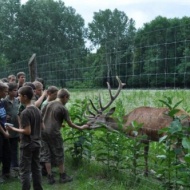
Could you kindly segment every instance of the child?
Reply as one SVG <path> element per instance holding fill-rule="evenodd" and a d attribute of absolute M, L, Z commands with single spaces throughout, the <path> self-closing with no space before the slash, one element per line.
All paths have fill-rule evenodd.
<path fill-rule="evenodd" d="M 45 128 L 43 131 L 42 139 L 44 143 L 42 148 L 41 155 L 41 162 L 44 162 L 45 164 L 48 175 L 48 183 L 51 184 L 56 183 L 52 174 L 51 167 L 52 158 L 55 159 L 56 163 L 59 168 L 60 176 L 59 181 L 60 183 L 64 183 L 72 181 L 72 178 L 68 176 L 65 172 L 64 161 L 64 156 L 63 141 L 62 136 L 60 130 L 62 126 L 63 121 L 66 121 L 70 127 L 75 128 L 80 130 L 85 129 L 89 127 L 88 125 L 79 126 L 73 123 L 70 119 L 68 111 L 65 107 L 65 105 L 68 101 L 70 96 L 69 92 L 65 89 L 61 89 L 58 93 L 58 100 L 53 101 L 48 103 L 42 110 L 44 123 L 45 124 Z"/>
<path fill-rule="evenodd" d="M 41 111 L 45 105 L 49 103 L 48 102 L 55 100 L 57 97 L 58 88 L 55 86 L 49 86 L 47 90 L 47 96 L 46 100 L 42 103 L 41 107 Z"/>
<path fill-rule="evenodd" d="M 2 99 L 4 99 L 8 93 L 8 88 L 7 84 L 0 82 L 0 164 L 2 164 L 2 174 L 4 178 L 9 177 L 10 171 L 10 163 L 11 159 L 10 154 L 10 150 L 9 135 L 6 129 L 5 130 L 6 117 L 6 113 Z M 4 180 L 0 178 L 0 182 L 1 184 Z"/>
<path fill-rule="evenodd" d="M 33 84 L 35 87 L 35 95 L 36 101 L 34 102 L 35 106 L 39 108 L 40 110 L 42 103 L 46 98 L 47 91 L 45 89 L 43 92 L 43 87 L 42 83 L 38 81 L 34 81 Z"/>
<path fill-rule="evenodd" d="M 25 86 L 30 86 L 33 90 L 33 96 L 31 100 L 31 103 L 34 104 L 35 100 L 36 102 L 35 91 L 35 87 L 32 82 L 26 82 L 22 85 Z M 18 111 L 18 115 L 19 117 L 21 113 L 25 108 L 25 106 L 24 105 L 20 103 L 19 106 Z"/>
<path fill-rule="evenodd" d="M 16 83 L 16 76 L 12 74 L 8 76 L 8 82 L 11 83 L 13 82 Z"/>
<path fill-rule="evenodd" d="M 42 103 L 41 108 L 41 110 L 50 102 L 56 99 L 57 98 L 58 88 L 55 86 L 49 86 L 47 90 L 47 96 L 46 100 Z M 42 168 L 42 175 L 45 176 L 47 175 L 47 172 L 45 166 L 43 162 L 41 162 Z M 43 144 L 44 143 L 42 139 L 42 148 L 44 147 Z"/>
<path fill-rule="evenodd" d="M 18 72 L 17 74 L 18 88 L 18 89 L 22 87 L 25 82 L 26 78 L 26 76 L 24 72 Z"/>
<path fill-rule="evenodd" d="M 19 104 L 19 102 L 17 98 L 16 99 L 18 87 L 17 83 L 9 83 L 7 84 L 9 88 L 8 92 L 8 96 L 6 96 L 6 97 L 3 102 L 4 102 L 4 104 L 7 116 L 6 115 L 7 121 L 7 122 L 12 124 L 15 126 L 13 127 L 19 128 L 18 119 L 18 115 L 17 115 Z M 10 136 L 9 140 L 11 148 L 11 168 L 14 170 L 18 170 L 18 150 L 19 134 L 16 132 L 10 132 Z"/>
<path fill-rule="evenodd" d="M 20 174 L 22 186 L 22 190 L 29 190 L 30 188 L 30 171 L 32 172 L 33 188 L 35 190 L 42 190 L 41 179 L 40 157 L 41 135 L 41 128 L 43 128 L 43 124 L 40 110 L 30 102 L 33 96 L 33 90 L 30 86 L 25 86 L 20 88 L 18 92 L 20 101 L 26 108 L 21 112 L 19 124 L 19 129 L 7 125 L 7 129 L 10 131 L 15 131 L 21 133 L 20 148 Z"/>

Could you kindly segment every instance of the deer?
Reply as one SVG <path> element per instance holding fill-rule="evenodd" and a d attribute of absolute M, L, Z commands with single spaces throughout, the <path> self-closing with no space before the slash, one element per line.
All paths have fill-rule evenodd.
<path fill-rule="evenodd" d="M 136 138 L 136 133 L 132 129 L 132 124 L 135 120 L 138 123 L 142 124 L 142 127 L 138 130 L 138 135 L 145 136 L 147 138 L 142 138 L 141 142 L 144 143 L 144 150 L 145 168 L 144 175 L 148 177 L 148 162 L 149 142 L 158 142 L 159 140 L 164 134 L 159 132 L 162 129 L 169 126 L 174 119 L 168 115 L 169 109 L 168 107 L 148 107 L 144 106 L 136 108 L 126 115 L 123 116 L 123 125 L 122 129 L 118 127 L 117 120 L 110 116 L 115 112 L 115 107 L 111 108 L 107 113 L 104 113 L 111 105 L 116 99 L 119 95 L 125 83 L 122 83 L 118 76 L 116 76 L 119 85 L 116 93 L 113 95 L 110 84 L 107 81 L 107 85 L 110 97 L 110 101 L 104 106 L 102 104 L 101 96 L 99 93 L 99 108 L 96 107 L 91 99 L 89 99 L 90 102 L 87 107 L 88 113 L 91 115 L 86 115 L 88 118 L 89 129 L 94 129 L 99 128 L 103 126 L 112 131 L 119 131 L 124 133 L 128 137 Z M 175 114 L 177 117 L 184 116 L 181 122 L 182 126 L 189 127 L 190 121 L 190 115 L 183 110 L 177 110 L 179 111 Z M 94 109 L 95 113 L 90 110 L 90 105 Z"/>

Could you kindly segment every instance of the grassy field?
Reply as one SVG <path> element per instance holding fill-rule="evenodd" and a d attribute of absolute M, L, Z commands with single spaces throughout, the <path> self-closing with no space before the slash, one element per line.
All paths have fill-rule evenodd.
<path fill-rule="evenodd" d="M 113 104 L 114 105 L 119 100 L 121 100 L 123 104 L 126 109 L 126 114 L 128 113 L 135 108 L 142 106 L 161 107 L 163 106 L 159 100 L 162 100 L 166 97 L 170 97 L 173 99 L 173 103 L 175 103 L 181 100 L 183 100 L 179 107 L 186 110 L 190 109 L 190 90 L 177 90 L 179 89 L 173 90 L 141 90 L 123 89 L 120 94 L 116 100 Z M 95 100 L 98 96 L 98 94 L 101 94 L 104 103 L 108 102 L 109 100 L 108 90 L 104 89 L 105 90 L 96 90 L 84 92 L 79 91 L 75 92 L 71 92 L 71 100 L 82 99 L 86 97 L 87 99 L 92 98 L 90 99 Z M 115 91 L 117 90 L 112 90 L 114 95 Z"/>
<path fill-rule="evenodd" d="M 152 189 L 159 190 L 166 189 L 162 187 L 162 181 L 156 178 L 153 174 L 148 177 L 147 178 L 140 174 L 138 177 L 132 175 L 129 170 L 113 171 L 109 171 L 100 162 L 92 161 L 84 162 L 77 166 L 73 162 L 73 158 L 72 160 L 69 153 L 66 157 L 66 166 L 68 174 L 73 176 L 74 181 L 66 184 L 59 184 L 58 179 L 58 174 L 56 169 L 54 169 L 55 173 L 56 183 L 53 185 L 48 185 L 46 181 L 46 177 L 43 177 L 43 186 L 44 190 L 58 190 L 62 189 L 73 190 L 100 190 L 98 189 L 107 190 L 124 190 L 128 189 L 133 190 L 147 190 Z M 149 106 L 160 107 L 164 105 L 158 100 L 162 99 L 163 100 L 165 96 L 173 98 L 173 104 L 183 99 L 183 101 L 178 107 L 184 109 L 189 112 L 190 108 L 190 90 L 133 90 L 123 89 L 117 100 L 115 101 L 111 107 L 117 104 L 118 101 L 121 101 L 125 110 L 125 114 L 129 112 L 135 108 L 141 106 Z M 87 98 L 97 102 L 98 93 L 101 93 L 103 101 L 105 104 L 109 101 L 108 90 L 102 90 L 94 91 L 96 90 L 88 92 L 80 91 L 71 91 L 71 99 L 67 106 L 69 110 L 73 105 L 77 99 L 81 100 Z M 16 178 L 12 178 L 8 180 L 3 184 L 0 184 L 0 190 L 21 190 L 20 180 Z M 152 146 L 153 151 L 150 156 L 154 157 L 154 155 L 158 150 L 158 146 L 154 144 Z M 160 162 L 155 161 L 153 164 L 159 166 Z"/>
<path fill-rule="evenodd" d="M 135 180 L 134 181 L 134 176 L 130 176 L 130 174 L 124 173 L 107 173 L 105 168 L 101 165 L 93 163 L 84 163 L 77 167 L 74 167 L 70 158 L 67 157 L 66 161 L 67 160 L 66 164 L 68 173 L 73 176 L 74 181 L 64 184 L 60 184 L 58 180 L 59 180 L 59 176 L 57 171 L 55 168 L 54 170 L 56 182 L 54 185 L 48 185 L 47 182 L 46 177 L 43 177 L 43 189 L 46 190 L 59 190 L 63 189 L 72 190 L 100 190 L 98 189 L 107 190 L 124 190 L 128 189 L 133 190 L 147 190 L 151 189 L 162 190 L 161 184 L 160 182 L 155 180 L 156 179 L 151 179 L 152 181 L 151 182 L 149 177 L 149 179 L 142 177 Z M 21 186 L 20 182 L 18 178 L 13 178 L 8 179 L 4 184 L 0 184 L 0 189 L 3 190 L 20 190 Z"/>

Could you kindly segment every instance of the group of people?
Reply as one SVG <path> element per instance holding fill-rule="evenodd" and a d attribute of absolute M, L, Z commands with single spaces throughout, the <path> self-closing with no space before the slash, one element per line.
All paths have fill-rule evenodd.
<path fill-rule="evenodd" d="M 55 184 L 55 179 L 52 173 L 52 160 L 58 166 L 59 172 L 59 182 L 64 183 L 72 181 L 72 177 L 68 176 L 65 171 L 64 160 L 64 152 L 63 141 L 60 129 L 65 126 L 61 123 L 63 123 L 65 120 L 70 127 L 81 130 L 89 128 L 88 124 L 80 126 L 73 123 L 70 118 L 69 113 L 65 106 L 71 96 L 67 89 L 59 89 L 55 86 L 50 86 L 46 89 L 44 88 L 42 80 L 38 79 L 33 82 L 25 82 L 26 76 L 24 72 L 20 72 L 15 75 L 10 75 L 7 79 L 3 78 L 0 82 L 0 163 L 2 170 L 2 176 L 0 179 L 0 183 L 10 177 L 10 170 L 19 170 L 20 177 L 22 188 L 22 190 L 29 190 L 31 185 L 31 178 L 32 180 L 34 190 L 43 190 L 41 179 L 42 173 L 42 167 L 47 173 L 47 180 L 49 184 Z M 19 157 L 18 154 L 18 146 L 19 148 Z"/>

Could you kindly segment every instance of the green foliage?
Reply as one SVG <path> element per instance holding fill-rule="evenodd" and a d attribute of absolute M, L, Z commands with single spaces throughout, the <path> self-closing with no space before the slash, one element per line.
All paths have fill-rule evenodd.
<path fill-rule="evenodd" d="M 139 158 L 144 156 L 144 152 L 141 151 L 143 146 L 145 146 L 142 142 L 143 139 L 146 139 L 146 136 L 139 135 L 139 130 L 142 128 L 143 124 L 140 124 L 135 121 L 133 121 L 131 127 L 128 127 L 131 132 L 134 136 L 134 138 L 129 140 L 131 141 L 128 144 L 127 149 L 129 149 L 132 154 L 130 154 L 128 155 L 128 159 L 132 161 L 132 167 L 131 167 L 133 175 L 136 177 L 134 178 L 138 177 L 139 173 L 137 172 L 139 167 L 143 166 L 140 163 Z"/>
<path fill-rule="evenodd" d="M 20 52 L 18 51 L 20 50 L 19 45 L 18 34 L 19 36 L 18 22 L 17 18 L 20 11 L 20 1 L 16 0 L 6 0 L 2 1 L 2 0 L 0 2 L 0 24 L 1 22 L 0 29 L 0 56 L 5 56 L 5 59 L 9 60 L 11 63 L 11 61 L 15 61 L 19 59 Z"/>
<path fill-rule="evenodd" d="M 136 34 L 135 43 L 135 61 L 133 65 L 133 72 L 136 76 L 134 80 L 136 80 L 133 84 L 137 87 L 169 87 L 178 86 L 181 84 L 185 84 L 185 86 L 188 86 L 189 75 L 184 76 L 184 72 L 188 72 L 189 68 L 188 64 L 189 60 L 187 55 L 189 51 L 189 42 L 187 46 L 186 39 L 182 40 L 184 36 L 189 37 L 188 29 L 189 27 L 190 21 L 186 16 L 181 19 L 176 18 L 172 19 L 168 19 L 164 17 L 158 16 L 153 20 L 149 23 L 146 23 L 143 28 L 139 29 Z M 142 80 L 147 82 L 145 83 L 139 80 L 139 74 Z M 133 79 L 129 78 L 129 83 L 131 84 Z M 174 72 L 177 75 L 173 75 Z M 179 26 L 184 25 L 181 27 Z"/>
<path fill-rule="evenodd" d="M 95 88 L 95 86 L 92 80 L 84 80 L 83 82 L 79 81 L 69 81 L 65 83 L 65 86 L 67 86 L 67 88 L 72 88 L 77 89 L 77 88 L 81 89 L 82 87 L 82 89 L 89 88 Z M 84 76 L 84 78 L 89 78 L 85 76 Z"/>
<path fill-rule="evenodd" d="M 91 134 L 83 131 L 65 130 L 63 136 L 67 136 L 64 138 L 64 142 L 68 144 L 68 145 L 65 151 L 72 155 L 73 160 L 73 164 L 76 166 L 80 164 L 85 159 L 87 159 L 89 162 L 91 158 L 91 144 L 92 146 L 91 138 Z"/>
<path fill-rule="evenodd" d="M 13 62 L 20 60 L 27 59 L 34 53 L 41 55 L 49 53 L 53 53 L 75 48 L 80 48 L 80 50 L 84 50 L 84 38 L 86 30 L 84 26 L 84 19 L 78 14 L 76 14 L 75 10 L 71 7 L 66 7 L 64 3 L 60 1 L 48 0 L 42 0 L 38 1 L 32 0 L 27 1 L 27 3 L 23 5 L 20 4 L 20 1 L 16 0 L 6 0 L 0 2 L 1 11 L 0 12 L 0 20 L 2 24 L 0 27 L 1 34 L 0 39 L 4 42 L 0 44 L 0 49 L 3 54 L 5 54 L 6 58 Z"/>
<path fill-rule="evenodd" d="M 66 149 L 66 152 L 69 152 L 71 155 L 73 159 L 73 161 L 75 165 L 79 165 L 82 161 L 85 158 L 89 160 L 91 159 L 91 155 L 92 139 L 92 134 L 89 132 L 85 131 L 81 131 L 68 128 L 66 128 L 68 129 L 63 131 L 64 143 L 65 141 L 68 145 Z M 84 114 L 86 107 L 87 100 L 86 99 L 82 100 L 77 99 L 72 105 L 72 106 L 69 111 L 72 121 L 78 125 L 81 125 L 86 123 L 86 119 L 84 118 Z"/>
<path fill-rule="evenodd" d="M 188 176 L 190 174 L 190 170 L 188 169 L 190 165 L 189 159 L 190 141 L 189 133 L 190 131 L 189 126 L 187 127 L 182 125 L 183 119 L 185 119 L 184 117 L 180 118 L 175 115 L 178 111 L 177 107 L 182 101 L 177 102 L 173 107 L 172 103 L 173 103 L 171 98 L 167 97 L 166 96 L 166 101 L 162 100 L 159 100 L 163 103 L 169 108 L 169 112 L 168 115 L 173 118 L 173 120 L 170 125 L 167 128 L 161 129 L 161 133 L 162 133 L 166 134 L 164 136 L 160 138 L 160 142 L 165 142 L 166 154 L 164 155 L 159 155 L 159 158 L 164 159 L 167 164 L 167 165 L 158 171 L 164 176 L 165 181 L 164 186 L 168 188 L 172 186 L 176 187 L 174 188 L 179 188 L 179 185 L 190 186 L 187 175 Z"/>
<path fill-rule="evenodd" d="M 173 118 L 175 118 L 175 114 L 180 111 L 178 110 L 180 109 L 175 109 L 177 108 L 179 104 L 182 104 L 180 103 L 184 100 L 182 100 L 178 102 L 173 106 L 172 103 L 173 105 L 172 98 L 170 97 L 165 97 L 166 101 L 162 100 L 158 100 L 161 102 L 166 106 L 170 109 L 169 110 L 168 115 Z"/>
<path fill-rule="evenodd" d="M 99 145 L 94 148 L 96 148 L 95 150 L 96 160 L 103 163 L 103 165 L 107 166 L 107 170 L 108 172 L 112 170 L 118 171 L 121 169 L 126 167 L 124 162 L 126 155 L 126 149 L 125 151 L 126 143 L 126 137 L 119 133 L 107 131 L 108 130 L 98 129 L 101 130 L 101 134 L 98 135 L 96 141 Z"/>
<path fill-rule="evenodd" d="M 118 73 L 123 71 L 125 65 L 119 65 L 124 60 L 131 61 L 133 55 L 131 54 L 132 50 L 135 31 L 134 23 L 133 19 L 129 19 L 125 13 L 116 9 L 112 11 L 108 9 L 94 13 L 93 20 L 92 22 L 88 24 L 88 39 L 93 43 L 94 47 L 100 47 L 97 52 L 95 63 L 100 65 L 99 67 L 102 75 L 106 77 L 107 80 L 110 81 L 111 75 L 118 75 Z M 97 58 L 100 58 L 98 63 L 96 63 Z M 104 67 L 100 66 L 104 63 Z M 121 54 L 117 52 L 122 52 Z"/>

